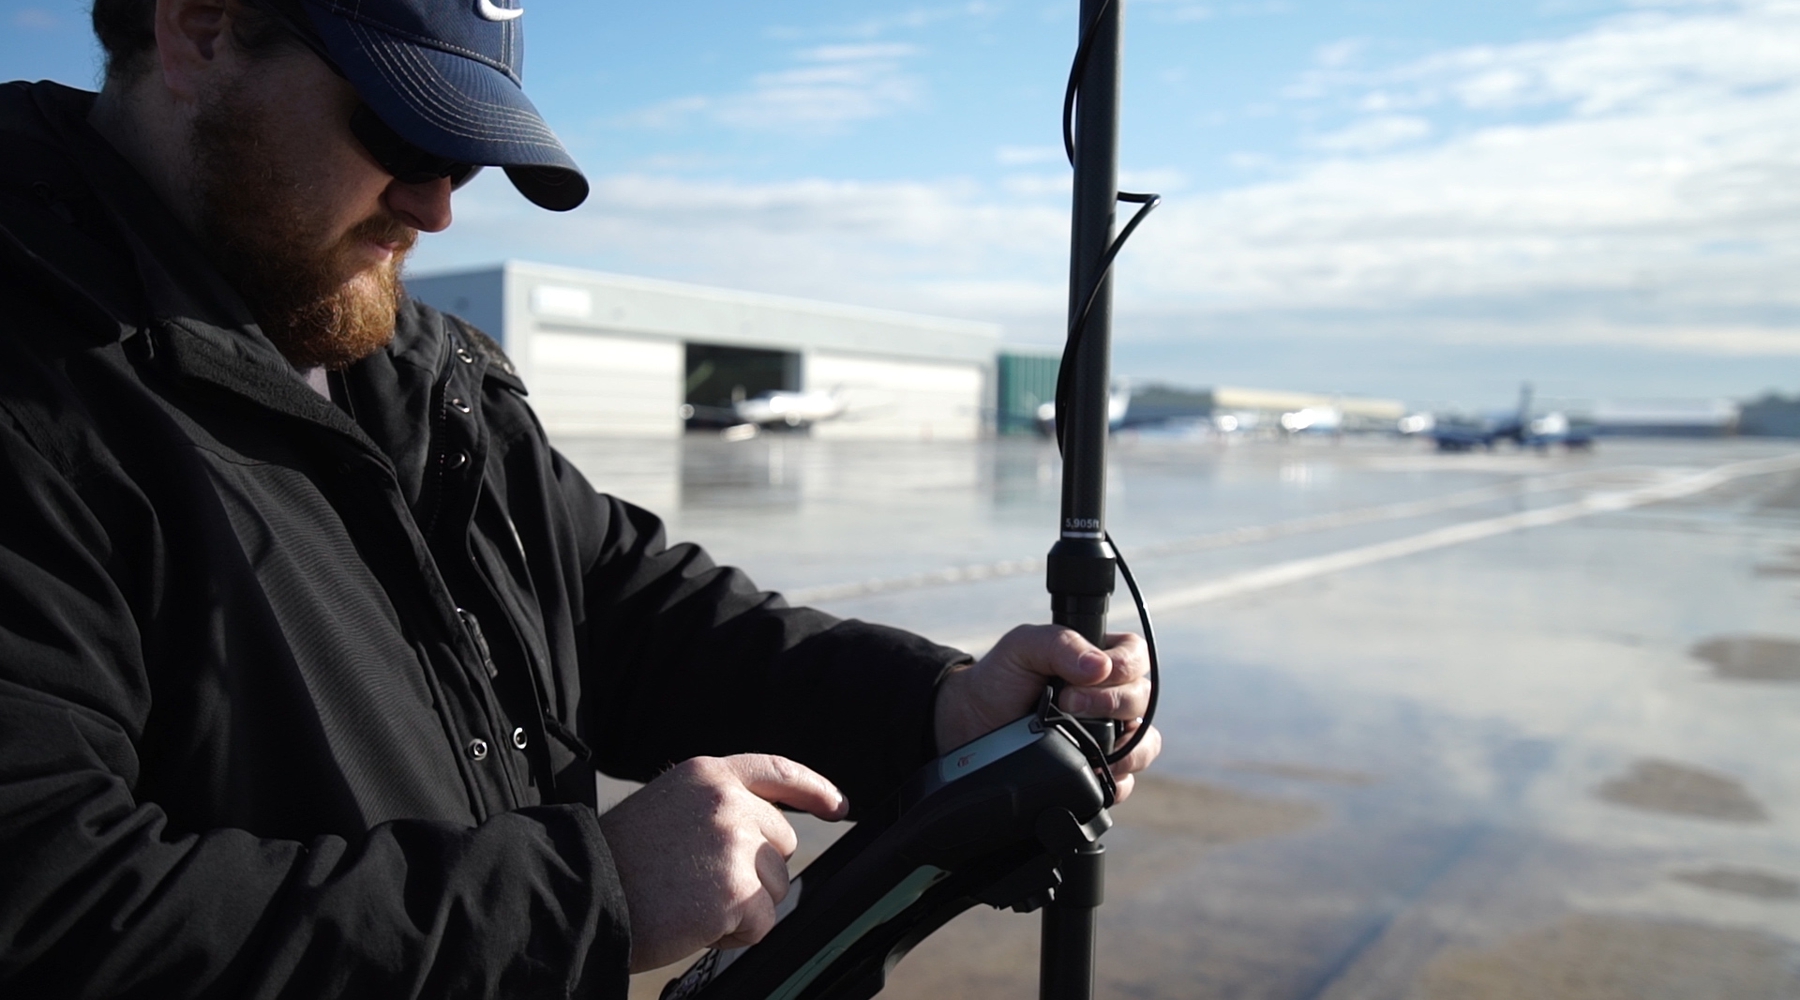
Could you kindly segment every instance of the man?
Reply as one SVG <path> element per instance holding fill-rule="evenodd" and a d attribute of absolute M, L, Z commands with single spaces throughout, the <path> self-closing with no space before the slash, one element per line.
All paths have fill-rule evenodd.
<path fill-rule="evenodd" d="M 481 165 L 499 165 L 531 201 L 560 211 L 585 198 L 586 181 L 519 89 L 520 10 L 487 0 L 98 0 L 93 17 L 110 64 L 99 96 L 44 83 L 0 88 L 0 462 L 0 913 L 0 994 L 12 996 L 621 996 L 628 970 L 654 968 L 706 945 L 759 940 L 786 891 L 794 834 L 772 802 L 837 820 L 879 800 L 918 764 L 1025 712 L 1052 676 L 1070 682 L 1062 703 L 1080 714 L 1136 720 L 1147 698 L 1141 642 L 1124 635 L 1106 652 L 1049 626 L 1016 629 L 979 662 L 906 633 L 787 606 L 691 546 L 667 544 L 653 515 L 595 491 L 547 445 L 506 357 L 483 333 L 406 298 L 397 276 L 416 235 L 450 225 L 452 189 Z M 593 769 L 650 783 L 602 816 L 594 810 Z M 1154 731 L 1117 771 L 1123 793 L 1160 746 Z"/>

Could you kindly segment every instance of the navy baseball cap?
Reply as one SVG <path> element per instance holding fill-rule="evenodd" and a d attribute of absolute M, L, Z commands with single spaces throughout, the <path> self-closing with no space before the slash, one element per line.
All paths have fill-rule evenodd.
<path fill-rule="evenodd" d="M 291 18 L 301 10 L 339 70 L 377 117 L 408 142 L 431 154 L 466 164 L 503 167 L 516 188 L 533 203 L 558 212 L 573 209 L 586 199 L 590 187 L 572 158 L 522 90 L 524 0 L 262 0 L 256 5 L 274 8 Z"/>

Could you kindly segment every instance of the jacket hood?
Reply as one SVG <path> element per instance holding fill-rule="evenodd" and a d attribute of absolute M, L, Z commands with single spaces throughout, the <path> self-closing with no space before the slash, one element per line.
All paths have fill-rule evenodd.
<path fill-rule="evenodd" d="M 0 131 L 21 155 L 7 157 L 7 173 L 0 181 L 10 196 L 0 208 L 0 228 L 10 232 L 14 245 L 27 248 L 63 282 L 100 305 L 130 330 L 160 321 L 189 320 L 220 329 L 241 329 L 251 333 L 265 351 L 273 351 L 242 300 L 209 263 L 200 246 L 133 167 L 86 122 L 97 95 L 49 82 L 13 83 L 0 87 Z M 18 229 L 29 229 L 31 239 L 21 239 Z"/>

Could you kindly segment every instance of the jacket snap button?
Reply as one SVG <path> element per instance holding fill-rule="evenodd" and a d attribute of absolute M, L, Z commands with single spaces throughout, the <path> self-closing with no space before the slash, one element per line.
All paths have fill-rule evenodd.
<path fill-rule="evenodd" d="M 467 453 L 462 451 L 458 451 L 447 456 L 446 463 L 447 467 L 452 470 L 459 470 L 469 463 L 469 457 Z"/>
<path fill-rule="evenodd" d="M 522 727 L 515 729 L 512 734 L 512 742 L 516 749 L 523 750 L 527 747 L 528 739 L 526 732 Z"/>
<path fill-rule="evenodd" d="M 460 361 L 466 364 L 471 364 L 475 361 L 473 355 L 465 348 L 459 346 L 456 350 L 456 355 Z"/>
<path fill-rule="evenodd" d="M 489 750 L 487 742 L 479 737 L 470 741 L 467 748 L 469 754 L 472 759 L 479 761 L 485 759 L 488 754 Z"/>
<path fill-rule="evenodd" d="M 471 413 L 472 407 L 460 397 L 453 397 L 450 401 L 451 405 L 460 412 L 466 414 Z"/>

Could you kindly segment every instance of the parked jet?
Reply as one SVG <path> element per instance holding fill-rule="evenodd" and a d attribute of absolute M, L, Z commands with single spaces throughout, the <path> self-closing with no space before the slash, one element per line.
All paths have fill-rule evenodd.
<path fill-rule="evenodd" d="M 1108 429 L 1115 431 L 1126 425 L 1131 401 L 1131 391 L 1129 385 L 1118 383 L 1113 386 L 1108 399 Z M 1056 407 L 1054 401 L 1041 404 L 1036 411 L 1036 420 L 1038 431 L 1047 437 L 1055 437 Z"/>
<path fill-rule="evenodd" d="M 806 391 L 775 391 L 732 403 L 732 409 L 739 422 L 764 427 L 782 426 L 797 428 L 842 417 L 848 407 L 837 391 L 810 390 Z"/>
<path fill-rule="evenodd" d="M 718 428 L 734 441 L 750 438 L 763 428 L 785 428 L 798 429 L 842 417 L 848 408 L 839 391 L 795 391 L 777 390 L 746 399 L 734 399 L 727 405 L 684 404 L 680 409 L 680 415 L 690 429 Z"/>
<path fill-rule="evenodd" d="M 1587 448 L 1592 445 L 1594 433 L 1591 421 L 1575 419 L 1560 411 L 1552 411 L 1536 416 L 1532 415 L 1533 389 L 1529 382 L 1521 386 L 1518 406 L 1511 412 L 1472 417 L 1453 415 L 1440 415 L 1435 418 L 1429 431 L 1438 449 L 1447 452 L 1469 451 L 1478 448 L 1492 450 L 1500 441 L 1509 440 L 1521 448 L 1530 447 L 1542 451 L 1558 443 L 1571 450 Z"/>

